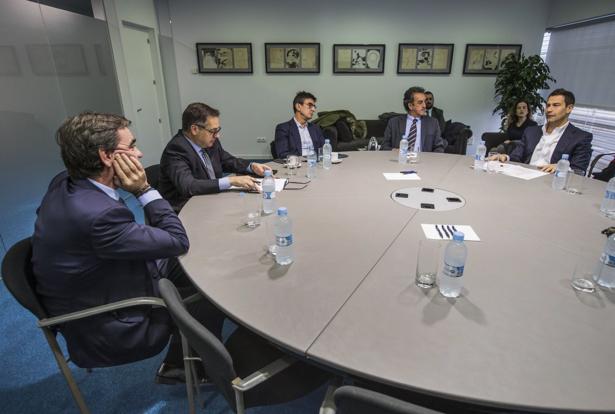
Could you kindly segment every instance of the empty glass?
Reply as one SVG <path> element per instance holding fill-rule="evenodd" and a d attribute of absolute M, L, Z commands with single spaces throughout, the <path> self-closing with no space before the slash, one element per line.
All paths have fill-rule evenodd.
<path fill-rule="evenodd" d="M 418 287 L 427 289 L 435 286 L 436 280 L 436 276 L 438 272 L 438 266 L 440 262 L 440 242 L 433 240 L 419 240 L 417 256 L 417 262 L 415 283 Z"/>
<path fill-rule="evenodd" d="M 261 208 L 262 198 L 260 194 L 256 194 L 255 198 L 252 195 L 241 192 L 240 195 L 243 201 L 244 212 L 242 220 L 242 224 L 246 225 L 249 228 L 255 228 L 260 225 L 261 221 Z"/>
<path fill-rule="evenodd" d="M 372 136 L 369 141 L 367 148 L 368 151 L 377 151 L 378 149 L 378 143 L 376 137 L 374 137 Z"/>
<path fill-rule="evenodd" d="M 410 164 L 417 163 L 419 160 L 419 152 L 415 151 L 412 151 L 408 153 L 408 160 Z"/>
<path fill-rule="evenodd" d="M 595 290 L 595 285 L 593 280 L 596 279 L 595 273 L 600 271 L 602 263 L 601 262 L 596 268 L 596 264 L 588 264 L 585 262 L 580 262 L 576 264 L 571 282 L 571 285 L 575 290 L 587 293 L 593 293 Z"/>
<path fill-rule="evenodd" d="M 319 148 L 318 149 L 318 160 L 317 160 L 319 168 L 320 167 L 322 167 L 323 155 L 323 148 L 321 147 Z"/>
<path fill-rule="evenodd" d="M 500 154 L 497 152 L 489 152 L 487 158 L 488 161 L 486 163 L 486 169 L 488 173 L 494 173 L 496 172 L 499 161 L 491 160 L 496 158 Z"/>
<path fill-rule="evenodd" d="M 287 171 L 286 175 L 291 176 L 295 175 L 296 174 L 295 169 L 300 167 L 300 161 L 298 156 L 294 155 L 289 155 L 286 160 L 286 163 Z"/>
<path fill-rule="evenodd" d="M 585 182 L 585 170 L 577 169 L 571 169 L 567 175 L 567 179 L 566 190 L 569 194 L 579 195 L 583 194 Z"/>

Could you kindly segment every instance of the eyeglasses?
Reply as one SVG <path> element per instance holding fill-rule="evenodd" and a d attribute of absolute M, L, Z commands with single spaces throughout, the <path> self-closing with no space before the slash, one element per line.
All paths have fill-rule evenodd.
<path fill-rule="evenodd" d="M 316 105 L 311 103 L 306 103 L 308 104 L 303 104 L 305 105 L 310 109 L 317 109 L 317 106 Z"/>
<path fill-rule="evenodd" d="M 205 126 L 200 124 L 193 124 L 196 126 L 212 134 L 212 135 L 216 135 L 220 133 L 222 128 L 222 127 L 215 128 L 213 129 L 209 129 Z"/>

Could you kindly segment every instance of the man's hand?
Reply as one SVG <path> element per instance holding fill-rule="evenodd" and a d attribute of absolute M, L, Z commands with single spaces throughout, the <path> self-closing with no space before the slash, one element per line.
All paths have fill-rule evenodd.
<path fill-rule="evenodd" d="M 148 187 L 147 179 L 144 168 L 136 157 L 129 156 L 125 153 L 116 153 L 113 162 L 113 166 L 115 174 L 114 179 L 116 186 L 134 194 Z"/>
<path fill-rule="evenodd" d="M 556 164 L 546 164 L 548 165 L 538 166 L 538 169 L 542 171 L 547 173 L 551 173 L 555 172 L 556 168 Z"/>
<path fill-rule="evenodd" d="M 250 190 L 258 191 L 258 182 L 253 178 L 249 176 L 230 176 L 229 179 L 231 185 L 234 186 Z"/>
<path fill-rule="evenodd" d="M 509 156 L 505 154 L 498 154 L 487 158 L 487 161 L 498 161 L 504 163 L 509 161 Z"/>
<path fill-rule="evenodd" d="M 253 162 L 251 165 L 252 170 L 256 175 L 263 176 L 266 170 L 271 170 L 271 167 L 267 165 Z"/>

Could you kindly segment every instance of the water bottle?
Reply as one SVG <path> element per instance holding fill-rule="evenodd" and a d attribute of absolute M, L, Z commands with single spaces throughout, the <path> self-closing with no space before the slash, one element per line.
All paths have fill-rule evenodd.
<path fill-rule="evenodd" d="M 485 161 L 486 147 L 484 141 L 481 140 L 476 149 L 474 160 L 474 170 L 477 171 L 483 171 L 483 169 Z"/>
<path fill-rule="evenodd" d="M 275 181 L 272 175 L 271 170 L 266 170 L 262 183 L 263 205 L 263 214 L 272 214 L 275 210 Z"/>
<path fill-rule="evenodd" d="M 406 164 L 407 162 L 408 145 L 408 141 L 406 137 L 402 135 L 402 138 L 400 142 L 399 151 L 399 156 L 398 160 L 399 164 Z"/>
<path fill-rule="evenodd" d="M 608 181 L 604 198 L 601 204 L 600 211 L 608 217 L 612 218 L 615 217 L 615 176 Z"/>
<path fill-rule="evenodd" d="M 283 265 L 287 265 L 293 262 L 293 255 L 292 248 L 293 242 L 292 227 L 292 223 L 288 214 L 286 207 L 280 207 L 277 211 L 277 215 L 274 227 L 274 232 L 277 246 L 275 259 L 278 264 Z"/>
<path fill-rule="evenodd" d="M 307 170 L 306 177 L 310 179 L 315 178 L 316 174 L 317 161 L 317 157 L 316 152 L 312 149 L 310 149 L 307 156 Z"/>
<path fill-rule="evenodd" d="M 323 168 L 327 170 L 331 168 L 332 164 L 332 147 L 329 139 L 325 139 L 325 143 L 323 146 Z"/>
<path fill-rule="evenodd" d="M 464 242 L 464 233 L 457 231 L 453 233 L 453 239 L 448 244 L 445 249 L 444 258 L 444 265 L 441 271 L 438 283 L 440 293 L 446 297 L 454 298 L 459 296 L 462 288 L 463 283 L 462 279 L 464 271 L 465 263 L 467 256 L 467 248 Z"/>
<path fill-rule="evenodd" d="M 568 154 L 563 154 L 561 159 L 557 164 L 553 179 L 552 186 L 553 190 L 563 190 L 566 185 L 568 172 L 570 165 L 568 160 L 569 156 Z"/>
<path fill-rule="evenodd" d="M 594 272 L 594 281 L 601 286 L 608 288 L 615 288 L 615 233 L 607 239 L 604 250 L 600 258 L 600 263 L 596 272 Z"/>

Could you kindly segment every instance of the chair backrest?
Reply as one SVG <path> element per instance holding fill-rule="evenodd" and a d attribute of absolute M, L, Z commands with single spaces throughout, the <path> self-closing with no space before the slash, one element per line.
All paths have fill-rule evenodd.
<path fill-rule="evenodd" d="M 145 168 L 145 171 L 146 175 L 149 185 L 158 190 L 160 171 L 160 164 L 155 164 Z"/>
<path fill-rule="evenodd" d="M 2 275 L 5 285 L 9 291 L 21 305 L 30 311 L 39 319 L 45 319 L 47 315 L 35 291 L 35 279 L 32 270 L 32 265 L 31 261 L 32 255 L 32 249 L 31 238 L 29 237 L 18 242 L 9 249 L 4 258 L 2 264 Z"/>
<path fill-rule="evenodd" d="M 231 383 L 237 376 L 233 366 L 232 358 L 221 341 L 190 314 L 184 306 L 182 299 L 173 283 L 169 280 L 164 278 L 159 281 L 160 293 L 172 318 L 181 332 L 186 338 L 190 346 L 202 359 L 207 375 L 233 408 L 235 407 L 235 395 Z"/>
<path fill-rule="evenodd" d="M 506 133 L 498 132 L 486 132 L 482 134 L 481 138 L 485 143 L 486 148 L 488 152 L 493 148 L 501 144 L 508 139 L 508 135 Z"/>
<path fill-rule="evenodd" d="M 352 386 L 342 386 L 335 391 L 334 395 L 334 399 L 336 407 L 336 414 L 370 414 L 374 413 L 383 414 L 438 414 L 439 412 L 412 404 L 374 391 Z"/>

